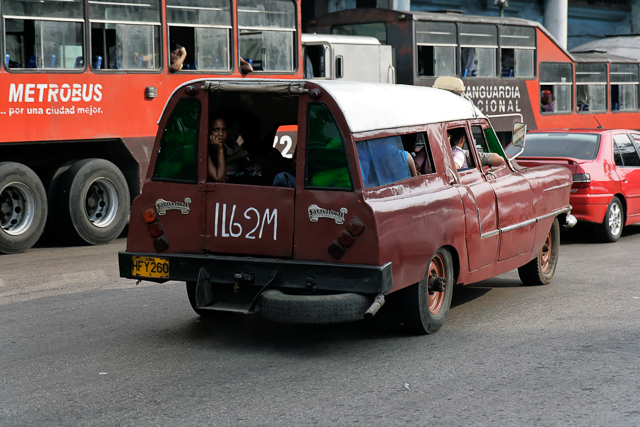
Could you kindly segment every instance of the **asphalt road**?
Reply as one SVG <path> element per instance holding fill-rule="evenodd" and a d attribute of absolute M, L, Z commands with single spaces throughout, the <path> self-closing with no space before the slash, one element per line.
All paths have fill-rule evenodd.
<path fill-rule="evenodd" d="M 395 324 L 372 325 L 368 323 L 304 327 L 274 324 L 255 316 L 229 315 L 215 321 L 201 319 L 191 311 L 183 283 L 141 284 L 118 278 L 116 253 L 125 247 L 124 239 L 101 247 L 37 247 L 24 254 L 0 256 L 0 426 L 393 426 L 640 426 L 640 265 L 637 261 L 640 244 L 640 226 L 633 226 L 617 244 L 591 244 L 583 231 L 563 236 L 559 265 L 553 283 L 542 287 L 522 287 L 515 272 L 456 290 L 451 311 L 444 327 L 433 336 L 409 336 Z"/>

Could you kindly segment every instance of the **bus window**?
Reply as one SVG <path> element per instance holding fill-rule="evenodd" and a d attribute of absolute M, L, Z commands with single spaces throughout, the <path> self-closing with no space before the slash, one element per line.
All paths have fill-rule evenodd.
<path fill-rule="evenodd" d="M 64 1 L 44 0 L 40 2 L 10 0 L 3 3 L 3 10 L 6 51 L 5 65 L 12 69 L 66 69 L 81 68 L 83 64 L 83 32 L 84 21 L 83 2 L 78 0 Z M 75 67 L 78 62 L 80 67 Z"/>
<path fill-rule="evenodd" d="M 501 60 L 501 76 L 506 77 L 534 78 L 534 54 L 536 45 L 535 36 L 535 29 L 531 27 L 511 26 L 506 25 L 501 27 L 500 32 Z"/>
<path fill-rule="evenodd" d="M 331 30 L 332 34 L 345 35 L 349 35 L 368 36 L 377 38 L 381 44 L 387 44 L 387 34 L 386 25 L 383 23 L 365 23 L 363 24 L 357 24 L 337 25 L 333 26 Z"/>
<path fill-rule="evenodd" d="M 154 70 L 160 68 L 160 0 L 120 0 L 116 1 L 92 0 L 89 3 L 89 18 L 91 26 L 91 45 L 92 65 L 94 69 L 143 70 Z M 100 61 L 100 67 L 97 66 Z"/>
<path fill-rule="evenodd" d="M 606 99 L 607 99 L 606 86 L 607 81 L 606 70 L 606 64 L 602 63 L 576 63 L 576 107 L 579 112 L 602 112 L 607 110 Z"/>
<path fill-rule="evenodd" d="M 296 30 L 296 12 L 294 2 L 289 0 L 238 0 L 238 18 L 239 36 L 238 40 L 240 56 L 247 60 L 251 59 L 254 71 L 293 71 L 295 66 L 294 61 Z"/>
<path fill-rule="evenodd" d="M 166 0 L 167 18 L 170 47 L 172 42 L 177 43 L 186 48 L 187 56 L 183 63 L 182 70 L 225 71 L 230 71 L 230 54 L 231 6 L 229 0 Z M 167 63 L 171 63 L 169 57 Z"/>
<path fill-rule="evenodd" d="M 496 50 L 498 46 L 497 33 L 497 27 L 493 25 L 481 24 L 473 24 L 459 23 L 459 43 L 461 47 L 461 62 L 460 70 L 462 77 L 495 77 L 496 61 Z"/>
<path fill-rule="evenodd" d="M 541 112 L 572 112 L 572 78 L 573 72 L 571 63 L 540 63 L 539 75 L 541 91 Z"/>
<path fill-rule="evenodd" d="M 610 66 L 611 99 L 611 109 L 621 111 L 638 110 L 638 64 L 612 64 Z"/>
<path fill-rule="evenodd" d="M 457 45 L 456 40 L 456 28 L 454 23 L 438 22 L 416 21 L 416 38 L 418 61 L 418 76 L 455 76 L 455 53 Z"/>

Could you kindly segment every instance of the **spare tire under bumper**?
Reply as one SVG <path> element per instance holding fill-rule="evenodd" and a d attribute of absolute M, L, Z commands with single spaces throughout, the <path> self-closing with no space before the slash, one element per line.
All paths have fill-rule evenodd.
<path fill-rule="evenodd" d="M 261 316 L 274 322 L 294 324 L 321 324 L 340 323 L 361 320 L 373 302 L 369 297 L 354 293 L 349 293 L 322 295 L 291 295 L 274 289 L 266 291 L 262 294 L 258 303 L 258 308 Z"/>

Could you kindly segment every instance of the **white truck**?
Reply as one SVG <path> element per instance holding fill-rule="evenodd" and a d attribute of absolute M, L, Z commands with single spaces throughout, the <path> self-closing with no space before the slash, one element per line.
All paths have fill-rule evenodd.
<path fill-rule="evenodd" d="M 395 83 L 395 71 L 393 50 L 391 46 L 383 45 L 374 37 L 322 34 L 302 34 L 302 41 L 304 53 L 304 78 L 343 80 L 349 80 L 365 82 L 374 82 Z"/>

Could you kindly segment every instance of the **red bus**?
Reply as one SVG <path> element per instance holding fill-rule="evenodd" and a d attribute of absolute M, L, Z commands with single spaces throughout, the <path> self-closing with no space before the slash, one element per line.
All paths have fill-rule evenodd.
<path fill-rule="evenodd" d="M 561 127 L 578 128 L 597 127 L 638 129 L 639 109 L 638 97 L 639 67 L 637 60 L 600 53 L 571 54 L 561 47 L 542 25 L 536 22 L 521 19 L 463 15 L 459 13 L 442 13 L 408 12 L 367 8 L 346 10 L 322 16 L 308 23 L 308 32 L 373 36 L 394 48 L 398 83 L 402 84 L 431 86 L 438 76 L 456 76 L 463 79 L 467 94 L 484 113 L 489 116 L 504 145 L 509 141 L 513 121 L 524 121 L 530 130 Z"/>
<path fill-rule="evenodd" d="M 0 222 L 0 253 L 17 253 L 28 249 L 39 239 L 45 227 L 64 241 L 94 244 L 109 242 L 121 233 L 128 219 L 130 201 L 140 192 L 157 130 L 157 121 L 168 98 L 175 87 L 186 81 L 207 76 L 241 78 L 240 57 L 253 64 L 252 77 L 277 78 L 302 78 L 299 0 L 0 0 L 2 15 L 0 30 L 3 63 L 0 69 Z M 175 42 L 183 47 L 187 55 L 179 72 L 170 72 L 170 46 L 175 49 Z"/>

